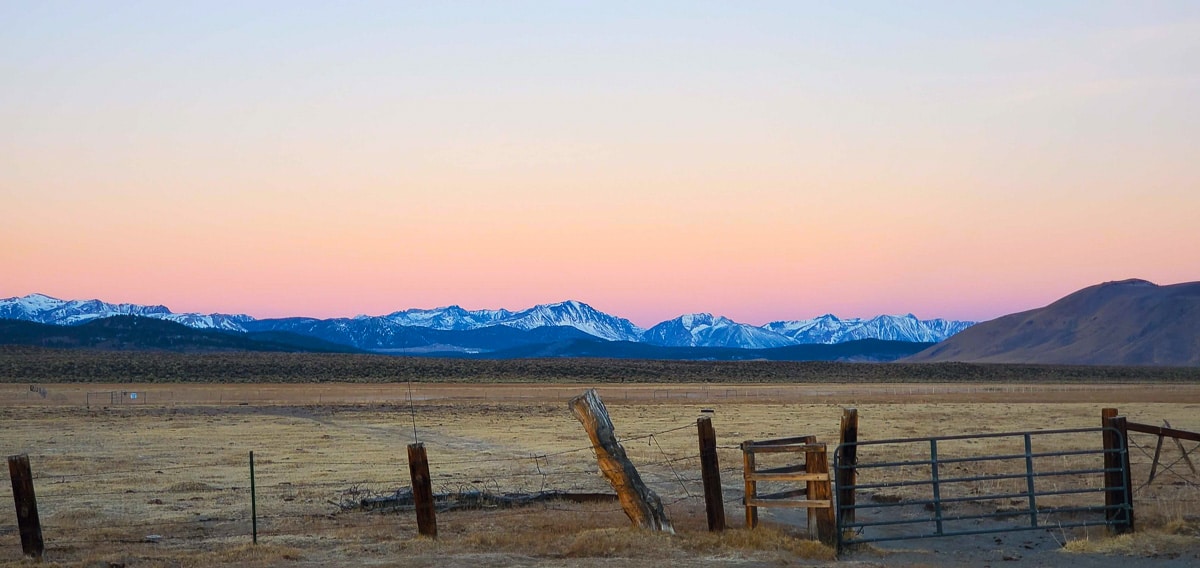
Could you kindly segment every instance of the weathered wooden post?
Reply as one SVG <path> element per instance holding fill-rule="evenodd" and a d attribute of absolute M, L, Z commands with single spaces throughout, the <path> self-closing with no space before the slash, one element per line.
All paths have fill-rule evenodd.
<path fill-rule="evenodd" d="M 1133 531 L 1132 498 L 1132 489 L 1129 477 L 1127 428 L 1124 417 L 1119 417 L 1117 408 L 1103 408 L 1102 413 L 1104 460 L 1104 484 L 1107 489 L 1105 493 L 1106 517 L 1111 532 L 1118 534 Z"/>
<path fill-rule="evenodd" d="M 757 483 L 754 477 L 756 468 L 755 455 L 753 451 L 753 441 L 744 441 L 742 445 L 744 464 L 744 486 L 745 524 L 746 528 L 752 529 L 758 527 L 758 511 L 756 506 L 752 504 L 757 494 Z"/>
<path fill-rule="evenodd" d="M 23 553 L 28 556 L 41 560 L 44 552 L 44 543 L 37 506 L 30 463 L 26 454 L 8 456 L 8 463 Z"/>
<path fill-rule="evenodd" d="M 1172 439 L 1191 471 L 1194 475 L 1198 474 L 1197 468 L 1191 459 L 1181 440 L 1177 437 L 1172 437 Z M 1165 428 L 1172 428 L 1171 424 L 1165 419 L 1163 421 Z"/>
<path fill-rule="evenodd" d="M 823 443 L 821 449 L 806 452 L 806 473 L 811 474 L 821 474 L 825 476 L 824 480 L 807 481 L 806 491 L 808 499 L 814 501 L 827 501 L 826 507 L 808 507 L 808 522 L 810 538 L 819 539 L 822 543 L 832 546 L 836 546 L 837 539 L 835 514 L 832 505 L 833 494 L 828 474 L 829 473 L 827 453 Z"/>
<path fill-rule="evenodd" d="M 718 457 L 716 449 L 716 436 L 710 417 L 699 417 L 697 423 L 701 464 L 701 470 L 709 531 L 723 531 L 725 527 L 725 515 Z"/>
<path fill-rule="evenodd" d="M 426 451 L 423 443 L 408 444 L 408 457 L 413 496 L 419 535 L 437 538 L 437 530 L 435 510 Z"/>
<path fill-rule="evenodd" d="M 614 427 L 606 408 L 594 389 L 590 389 L 569 401 L 569 407 L 588 433 L 602 473 L 614 488 L 623 509 L 634 525 L 673 534 L 674 530 L 665 512 L 659 496 L 645 485 L 614 434 Z"/>
<path fill-rule="evenodd" d="M 1103 408 L 1101 412 L 1101 426 L 1106 429 L 1102 432 L 1103 448 L 1103 460 L 1105 495 L 1105 517 L 1111 531 L 1117 532 L 1114 524 L 1120 512 L 1115 508 L 1122 502 L 1116 488 L 1124 486 L 1120 478 L 1117 436 L 1110 428 L 1112 427 L 1111 420 L 1117 416 L 1118 412 L 1117 408 Z"/>
<path fill-rule="evenodd" d="M 840 452 L 836 475 L 838 515 L 848 523 L 855 523 L 855 515 L 856 495 L 854 489 L 857 479 L 856 465 L 857 461 L 858 422 L 858 414 L 856 408 L 845 408 L 841 421 Z"/>

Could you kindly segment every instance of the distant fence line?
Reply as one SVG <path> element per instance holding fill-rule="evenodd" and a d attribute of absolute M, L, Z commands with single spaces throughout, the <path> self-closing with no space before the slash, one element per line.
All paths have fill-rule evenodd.
<path fill-rule="evenodd" d="M 14 388 L 2 398 L 22 404 L 73 405 L 89 408 L 132 406 L 326 404 L 355 404 L 460 401 L 533 401 L 555 399 L 578 389 L 578 385 L 547 385 L 525 386 L 480 384 L 464 385 L 431 384 L 355 385 L 307 385 L 301 384 L 223 387 L 218 385 L 172 386 L 129 384 L 109 390 L 91 390 L 86 387 L 29 385 L 29 390 Z M 1147 385 L 1127 384 L 1053 384 L 959 385 L 955 384 L 907 385 L 870 384 L 834 387 L 827 385 L 756 386 L 686 385 L 667 387 L 648 385 L 605 385 L 601 387 L 610 402 L 785 402 L 796 403 L 824 399 L 853 400 L 857 397 L 910 397 L 960 395 L 1121 392 L 1139 392 Z"/>

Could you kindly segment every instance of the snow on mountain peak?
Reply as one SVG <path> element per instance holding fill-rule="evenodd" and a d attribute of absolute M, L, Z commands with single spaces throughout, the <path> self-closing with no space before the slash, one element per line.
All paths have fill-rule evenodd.
<path fill-rule="evenodd" d="M 499 324 L 520 329 L 530 329 L 547 326 L 564 326 L 573 327 L 591 335 L 611 341 L 640 341 L 643 331 L 627 319 L 612 316 L 594 309 L 588 304 L 574 300 L 568 300 L 553 304 L 543 304 L 515 313 L 499 321 Z"/>
<path fill-rule="evenodd" d="M 499 325 L 526 330 L 550 326 L 572 327 L 595 337 L 615 341 L 645 342 L 659 345 L 764 348 L 813 343 L 835 343 L 868 338 L 918 342 L 938 342 L 968 327 L 974 322 L 938 319 L 922 321 L 912 314 L 840 319 L 830 313 L 806 320 L 778 321 L 759 326 L 738 323 L 726 317 L 705 313 L 685 314 L 644 330 L 626 319 L 609 315 L 577 300 L 566 300 L 556 303 L 539 305 L 516 312 L 505 310 L 467 310 L 458 305 L 429 309 L 409 309 L 380 316 L 358 316 L 352 319 L 316 320 L 309 318 L 289 318 L 308 322 L 331 321 L 338 327 L 365 326 L 390 334 L 395 326 L 418 327 L 449 331 L 470 330 Z M 133 304 L 112 304 L 96 300 L 63 300 L 37 293 L 0 300 L 0 318 L 16 319 L 61 325 L 73 325 L 113 315 L 132 315 L 170 320 L 193 327 L 247 332 L 247 325 L 259 321 L 247 315 L 174 313 L 164 306 L 148 306 Z"/>
<path fill-rule="evenodd" d="M 506 309 L 492 310 L 466 310 L 456 305 L 432 309 L 411 309 L 392 313 L 384 316 L 395 324 L 444 330 L 467 330 L 499 325 L 527 330 L 541 327 L 554 326 L 573 327 L 591 335 L 608 340 L 639 341 L 642 330 L 627 320 L 603 313 L 582 302 L 574 300 L 568 300 L 557 303 L 540 304 L 518 312 L 512 312 Z"/>
<path fill-rule="evenodd" d="M 714 316 L 709 313 L 683 314 L 675 319 L 663 322 L 647 330 L 643 336 L 645 341 L 657 345 L 677 347 L 691 347 L 695 346 L 749 348 L 757 349 L 793 345 L 795 342 L 775 332 L 746 324 L 741 324 L 723 316 Z"/>
<path fill-rule="evenodd" d="M 119 315 L 132 315 L 173 321 L 196 328 L 208 328 L 235 331 L 244 331 L 240 324 L 253 318 L 243 315 L 209 314 L 175 314 L 163 305 L 141 305 L 128 303 L 114 304 L 94 299 L 65 301 L 42 294 L 32 294 L 22 297 L 0 300 L 0 318 L 24 320 L 56 325 L 75 325 L 98 319 Z"/>
<path fill-rule="evenodd" d="M 772 322 L 762 327 L 786 336 L 800 343 L 819 343 L 830 344 L 863 339 L 878 339 L 917 342 L 939 342 L 973 324 L 974 322 L 940 320 L 921 320 L 912 313 L 904 315 L 882 315 L 866 320 L 859 318 L 840 319 L 830 314 L 807 320 Z"/>

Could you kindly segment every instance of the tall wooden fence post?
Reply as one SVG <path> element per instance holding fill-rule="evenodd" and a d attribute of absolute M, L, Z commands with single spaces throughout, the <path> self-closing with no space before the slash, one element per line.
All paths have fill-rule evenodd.
<path fill-rule="evenodd" d="M 716 443 L 715 431 L 709 417 L 700 417 L 697 421 L 702 477 L 708 525 L 710 531 L 723 531 L 726 527 L 724 505 Z"/>
<path fill-rule="evenodd" d="M 628 458 L 624 449 L 616 438 L 612 422 L 606 408 L 594 389 L 589 389 L 582 394 L 571 399 L 568 404 L 574 415 L 587 431 L 598 461 L 599 468 L 616 492 L 623 509 L 634 525 L 673 534 L 674 530 L 658 495 L 644 484 L 636 469 Z"/>
<path fill-rule="evenodd" d="M 37 506 L 30 463 L 26 454 L 8 456 L 8 462 L 23 553 L 41 560 L 44 552 L 44 544 Z"/>
<path fill-rule="evenodd" d="M 817 539 L 826 544 L 832 546 L 836 546 L 836 521 L 833 507 L 828 506 L 816 508 L 808 508 L 808 518 L 810 537 Z M 817 451 L 806 452 L 806 472 L 810 474 L 825 474 L 827 477 L 829 472 L 827 451 L 823 448 Z M 833 497 L 829 478 L 825 477 L 825 481 L 807 481 L 807 499 L 815 501 L 827 501 L 832 504 Z"/>
<path fill-rule="evenodd" d="M 857 481 L 857 473 L 856 469 L 858 432 L 859 423 L 857 409 L 853 408 L 845 408 L 841 421 L 840 452 L 836 475 L 838 516 L 848 523 L 855 523 L 855 513 L 856 497 L 854 486 Z"/>
<path fill-rule="evenodd" d="M 1106 517 L 1111 532 L 1118 534 L 1133 531 L 1132 492 L 1128 461 L 1128 434 L 1124 417 L 1119 417 L 1117 408 L 1103 408 L 1102 415 L 1104 458 L 1104 473 Z"/>
<path fill-rule="evenodd" d="M 408 459 L 419 535 L 437 538 L 436 515 L 426 452 L 423 443 L 408 444 Z"/>

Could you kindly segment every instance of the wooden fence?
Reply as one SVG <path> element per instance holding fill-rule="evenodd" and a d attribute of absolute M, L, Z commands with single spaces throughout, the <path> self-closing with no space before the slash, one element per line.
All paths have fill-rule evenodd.
<path fill-rule="evenodd" d="M 115 540 L 134 544 L 202 538 L 206 535 L 234 541 L 241 535 L 252 543 L 284 536 L 280 528 L 327 516 L 302 503 L 350 504 L 338 512 L 392 510 L 413 515 L 417 534 L 436 539 L 439 513 L 460 508 L 513 508 L 513 514 L 538 514 L 545 508 L 594 516 L 599 502 L 617 503 L 617 496 L 595 491 L 606 466 L 582 467 L 595 451 L 594 444 L 542 454 L 468 460 L 438 459 L 437 448 L 418 441 L 408 446 L 407 469 L 402 458 L 384 468 L 384 462 L 369 463 L 364 455 L 351 459 L 314 459 L 301 453 L 294 455 L 198 452 L 213 455 L 204 463 L 153 463 L 113 469 L 100 464 L 81 470 L 38 470 L 40 460 L 60 461 L 55 455 L 15 455 L 8 457 L 17 515 L 11 530 L 0 521 L 0 535 L 19 533 L 22 554 L 39 558 L 49 549 L 69 550 Z M 737 445 L 719 445 L 710 412 L 692 423 L 620 439 L 621 443 L 650 442 L 663 459 L 648 462 L 646 451 L 639 449 L 638 467 L 649 484 L 671 493 L 664 503 L 668 510 L 693 512 L 692 507 L 671 508 L 688 500 L 703 500 L 705 521 L 710 532 L 727 529 L 725 507 L 742 500 L 741 494 L 726 498 L 721 479 L 739 471 L 740 467 L 721 468 L 718 453 L 739 449 Z M 823 444 L 810 443 L 787 446 L 807 458 L 798 480 L 823 487 L 812 494 L 827 507 L 832 496 Z M 306 459 L 331 474 L 339 468 L 383 474 L 362 480 L 356 472 L 309 482 L 290 478 L 280 465 Z M 656 437 L 683 434 L 694 427 L 696 452 L 668 454 L 660 448 Z M 94 536 L 72 528 L 65 519 L 85 508 L 98 531 Z M 247 465 L 246 484 L 215 483 L 231 465 L 239 461 Z M 524 466 L 495 470 L 500 459 Z M 755 443 L 752 451 L 772 451 L 767 442 Z M 477 505 L 455 506 L 471 493 Z M 754 496 L 748 501 L 759 507 L 764 496 Z M 193 503 L 205 513 L 187 513 Z M 390 452 L 380 451 L 383 460 L 394 460 Z M 38 502 L 50 515 L 39 517 Z M 507 484 L 500 476 L 515 475 Z M 490 484 L 495 492 L 479 491 Z M 178 509 L 164 518 L 157 515 Z"/>
<path fill-rule="evenodd" d="M 758 507 L 780 507 L 803 508 L 808 509 L 808 524 L 811 537 L 831 545 L 836 543 L 835 522 L 826 444 L 816 442 L 816 436 L 803 436 L 756 441 L 748 440 L 742 443 L 741 448 L 744 454 L 744 468 L 746 523 L 750 528 L 758 525 Z M 759 469 L 758 458 L 759 454 L 766 454 L 805 457 L 802 463 Z M 760 482 L 781 483 L 805 483 L 804 487 L 783 490 L 760 495 L 758 486 Z"/>

